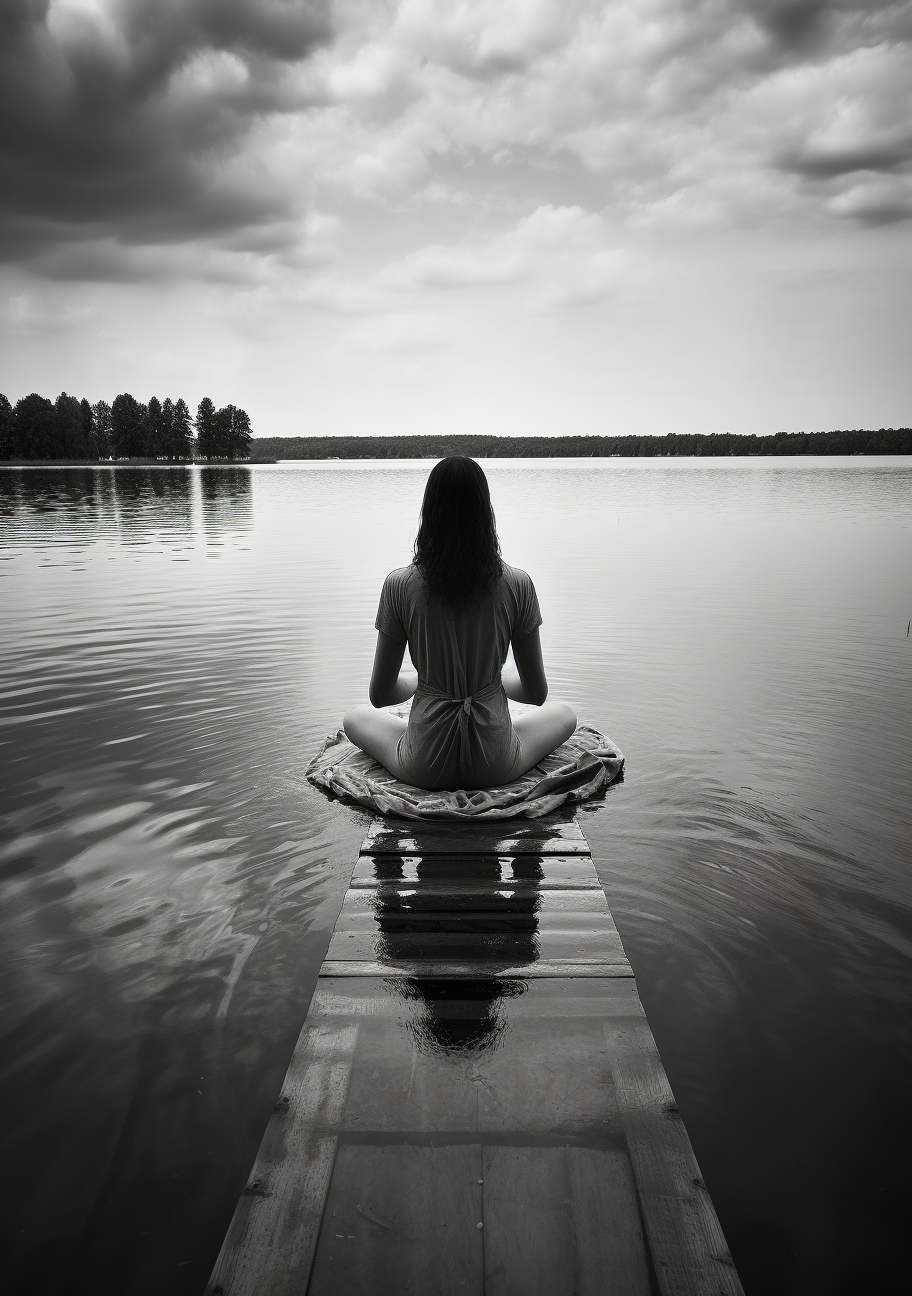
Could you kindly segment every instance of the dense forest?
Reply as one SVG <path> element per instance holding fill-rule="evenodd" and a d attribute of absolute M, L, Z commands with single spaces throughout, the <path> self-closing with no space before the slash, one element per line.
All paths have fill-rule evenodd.
<path fill-rule="evenodd" d="M 757 456 L 851 454 L 912 454 L 912 428 L 782 434 L 761 437 L 729 434 L 646 436 L 505 437 L 473 435 L 442 436 L 433 434 L 391 437 L 332 437 L 258 438 L 251 447 L 252 462 L 279 459 L 434 458 L 461 453 L 474 457 L 576 457 Z"/>
<path fill-rule="evenodd" d="M 145 405 L 126 392 L 117 396 L 113 402 L 80 400 L 64 392 L 53 401 L 32 393 L 13 405 L 0 393 L 0 460 L 36 461 L 57 460 L 84 461 L 144 459 L 178 462 L 194 458 L 234 461 L 249 458 L 251 441 L 250 419 L 244 410 L 231 405 L 218 410 L 207 396 L 200 403 L 194 420 L 183 399 L 159 401 L 155 396 Z"/>
<path fill-rule="evenodd" d="M 100 400 L 95 405 L 62 392 L 55 402 L 32 393 L 13 405 L 0 393 L 0 460 L 41 461 L 53 460 L 94 461 L 139 459 L 178 462 L 194 459 L 257 462 L 296 459 L 375 459 L 436 458 L 455 453 L 479 457 L 670 457 L 773 456 L 852 454 L 912 454 L 912 429 L 844 430 L 764 436 L 725 434 L 533 437 L 468 435 L 408 435 L 389 437 L 266 437 L 253 440 L 247 411 L 231 405 L 217 410 L 209 397 L 202 400 L 193 419 L 185 401 L 153 398 L 145 405 L 126 392 L 109 404 Z"/>

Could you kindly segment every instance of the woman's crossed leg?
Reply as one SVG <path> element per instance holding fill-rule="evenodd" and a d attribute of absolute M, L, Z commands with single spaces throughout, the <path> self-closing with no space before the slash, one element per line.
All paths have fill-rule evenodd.
<path fill-rule="evenodd" d="M 532 707 L 512 717 L 514 731 L 520 742 L 520 752 L 507 781 L 512 781 L 519 778 L 563 743 L 573 734 L 577 726 L 577 717 L 569 706 L 557 701 L 546 701 L 541 705 Z"/>
<path fill-rule="evenodd" d="M 404 779 L 398 753 L 399 742 L 407 729 L 408 719 L 395 714 L 385 707 L 374 708 L 369 702 L 352 707 L 343 717 L 343 727 L 346 735 L 353 744 L 380 762 L 395 778 Z"/>
<path fill-rule="evenodd" d="M 569 738 L 576 729 L 577 717 L 568 705 L 554 701 L 547 701 L 512 717 L 513 729 L 520 742 L 520 751 L 512 767 L 495 780 L 492 785 L 501 785 L 519 778 Z M 376 759 L 395 777 L 406 781 L 399 759 L 399 744 L 407 729 L 407 720 L 385 708 L 376 708 L 368 703 L 355 706 L 346 713 L 343 722 L 344 732 L 355 745 Z"/>

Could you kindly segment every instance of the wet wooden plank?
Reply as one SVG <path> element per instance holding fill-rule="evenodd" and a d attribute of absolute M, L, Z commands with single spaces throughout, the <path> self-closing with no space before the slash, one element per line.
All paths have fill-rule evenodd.
<path fill-rule="evenodd" d="M 335 930 L 343 931 L 370 924 L 390 924 L 399 920 L 430 921 L 450 915 L 457 920 L 474 915 L 502 916 L 519 920 L 526 916 L 537 919 L 558 914 L 596 914 L 607 919 L 616 931 L 602 888 L 573 889 L 553 888 L 544 892 L 531 885 L 513 886 L 493 884 L 471 890 L 444 884 L 415 885 L 388 884 L 380 888 L 351 888 L 345 895 Z"/>
<path fill-rule="evenodd" d="M 484 1153 L 485 1296 L 523 1296 L 532 1292 L 546 1292 L 551 1296 L 599 1296 L 610 1292 L 623 1296 L 650 1296 L 649 1274 L 633 1176 L 624 1152 L 584 1148 L 486 1147 Z"/>
<path fill-rule="evenodd" d="M 554 1296 L 577 1296 L 574 1223 L 566 1157 L 561 1148 L 519 1147 L 485 1148 L 484 1165 L 484 1199 L 486 1296 L 522 1296 L 530 1292 L 546 1292 Z"/>
<path fill-rule="evenodd" d="M 530 991 L 527 987 L 469 980 L 443 987 L 435 978 L 373 990 L 400 1001 L 395 1020 L 380 1014 L 357 1014 L 358 1039 L 340 1134 L 388 1133 L 401 1139 L 423 1133 L 435 1140 L 460 1132 L 472 1140 L 509 1134 L 522 1141 L 550 1137 L 560 1144 L 565 1138 L 624 1149 L 611 1065 L 603 1039 L 591 1017 L 570 1012 L 567 1005 L 581 996 Z M 528 997 L 536 1002 L 537 1012 L 514 1017 L 512 1003 Z"/>
<path fill-rule="evenodd" d="M 480 886 L 472 895 L 445 887 L 384 887 L 369 891 L 350 889 L 345 898 L 326 958 L 329 964 L 364 962 L 392 965 L 436 960 L 461 965 L 496 962 L 514 968 L 544 961 L 626 963 L 622 944 L 601 889 L 536 891 L 506 888 L 501 884 Z"/>
<path fill-rule="evenodd" d="M 267 1127 L 256 1161 L 243 1191 L 206 1290 L 212 1296 L 292 1296 L 306 1288 L 336 1151 L 337 1131 L 343 1115 L 358 1028 L 343 1023 L 305 1022 L 287 1073 L 281 1095 Z"/>
<path fill-rule="evenodd" d="M 577 822 L 542 820 L 491 822 L 473 824 L 415 823 L 399 820 L 374 820 L 361 847 L 361 854 L 430 855 L 446 855 L 589 854 L 589 848 Z"/>
<path fill-rule="evenodd" d="M 538 987 L 537 994 L 513 993 L 518 987 L 506 987 L 503 992 L 510 995 L 509 1018 L 511 1024 L 530 1016 L 538 1020 L 542 1015 L 542 1002 L 554 992 L 559 995 L 559 1013 L 577 1018 L 592 1017 L 600 1020 L 643 1016 L 634 981 L 596 977 L 578 983 L 564 977 Z M 309 1020 L 350 1016 L 354 1022 L 367 1015 L 404 1019 L 402 991 L 394 993 L 384 976 L 379 974 L 354 984 L 347 979 L 337 986 L 328 976 L 320 979 L 312 1000 Z M 435 1003 L 435 1015 L 443 1020 L 450 1012 L 449 1001 L 439 998 Z M 452 1011 L 458 1016 L 463 1011 L 457 1002 Z"/>
<path fill-rule="evenodd" d="M 323 1220 L 308 1296 L 400 1296 L 404 1293 L 450 1296 L 481 1296 L 485 1289 L 482 1230 L 476 1228 L 481 1219 L 481 1148 L 473 1145 L 426 1146 L 398 1143 L 376 1146 L 343 1141 L 339 1148 Z"/>
<path fill-rule="evenodd" d="M 518 966 L 534 964 L 542 960 L 617 962 L 626 959 L 619 936 L 610 930 L 608 922 L 596 915 L 586 915 L 583 923 L 575 924 L 566 918 L 555 920 L 553 925 L 543 921 L 536 931 L 520 932 L 463 931 L 455 932 L 432 931 L 427 934 L 413 931 L 391 932 L 352 931 L 336 932 L 331 939 L 326 959 L 331 962 L 379 962 L 392 965 L 408 961 L 479 962 L 478 975 L 485 976 L 485 965 L 493 961 Z"/>
<path fill-rule="evenodd" d="M 742 1288 L 646 1018 L 643 1012 L 623 1022 L 610 1020 L 604 1024 L 624 1129 L 638 1190 L 650 1249 L 663 1296 L 743 1296 Z"/>
<path fill-rule="evenodd" d="M 374 888 L 394 883 L 432 885 L 438 883 L 466 889 L 470 892 L 482 883 L 538 886 L 542 889 L 599 888 L 600 884 L 590 856 L 586 854 L 572 855 L 498 855 L 474 856 L 454 854 L 424 857 L 420 855 L 361 855 L 357 861 L 350 883 L 352 888 Z"/>
<path fill-rule="evenodd" d="M 539 959 L 531 964 L 515 965 L 500 965 L 493 962 L 481 969 L 476 962 L 464 962 L 401 960 L 395 962 L 328 960 L 321 966 L 320 977 L 428 977 L 463 980 L 473 977 L 505 979 L 522 979 L 629 977 L 635 975 L 626 959 L 619 958 L 616 963 L 597 960 L 587 962 L 553 959 L 549 960 Z"/>
<path fill-rule="evenodd" d="M 601 1296 L 605 1293 L 616 1293 L 620 1296 L 650 1296 L 649 1267 L 634 1177 L 628 1156 L 613 1152 L 598 1153 L 586 1148 L 572 1148 L 568 1153 L 570 1187 L 576 1240 L 576 1290 L 582 1296 Z"/>

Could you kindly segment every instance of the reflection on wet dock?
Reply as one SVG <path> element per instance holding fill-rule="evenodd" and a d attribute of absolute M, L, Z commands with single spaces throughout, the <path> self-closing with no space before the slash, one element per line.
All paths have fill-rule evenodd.
<path fill-rule="evenodd" d="M 215 1296 L 471 1293 L 505 1296 L 677 1293 L 735 1296 L 741 1289 L 644 1016 L 635 982 L 577 822 L 541 820 L 484 826 L 374 824 L 362 846 L 286 1081 L 207 1290 Z"/>

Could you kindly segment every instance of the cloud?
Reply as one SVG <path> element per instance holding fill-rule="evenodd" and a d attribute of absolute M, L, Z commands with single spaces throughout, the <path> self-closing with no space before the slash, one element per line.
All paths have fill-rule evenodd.
<path fill-rule="evenodd" d="M 904 139 L 861 141 L 857 145 L 838 148 L 809 148 L 802 154 L 784 159 L 783 166 L 809 178 L 816 179 L 830 179 L 863 171 L 881 172 L 894 170 L 912 161 L 912 135 Z"/>
<path fill-rule="evenodd" d="M 803 52 L 821 40 L 825 34 L 831 6 L 824 0 L 750 0 L 748 10 L 760 26 L 772 39 L 778 49 Z"/>
<path fill-rule="evenodd" d="M 340 234 L 329 251 L 307 223 L 315 208 L 360 231 L 365 282 L 385 255 L 377 232 L 411 222 L 411 244 L 370 291 L 443 291 L 524 281 L 532 255 L 516 222 L 542 211 L 579 209 L 637 228 L 812 226 L 833 219 L 870 224 L 874 207 L 858 198 L 864 175 L 907 175 L 912 154 L 912 20 L 909 5 L 878 0 L 533 0 L 399 0 L 121 0 L 3 0 L 0 26 L 0 258 L 28 263 L 46 277 L 120 280 L 183 276 L 250 282 L 291 272 L 305 277 L 349 245 Z M 610 292 L 616 269 L 607 261 L 571 291 L 564 279 L 567 303 Z M 510 247 L 492 231 L 507 219 L 515 230 Z M 461 240 L 453 235 L 458 221 L 473 234 Z M 432 235 L 422 227 L 425 212 L 438 226 Z"/>
<path fill-rule="evenodd" d="M 491 203 L 523 173 L 536 176 L 538 202 L 568 205 L 567 172 L 584 173 L 596 207 L 637 223 L 672 220 L 735 225 L 792 217 L 799 223 L 827 217 L 832 192 L 794 184 L 795 175 L 815 182 L 827 165 L 815 139 L 837 116 L 867 117 L 869 130 L 858 135 L 861 151 L 908 119 L 912 66 L 910 10 L 884 0 L 694 0 L 647 0 L 635 6 L 591 0 L 469 0 L 456 6 L 441 0 L 403 0 L 387 24 L 352 25 L 315 58 L 331 90 L 332 106 L 311 123 L 313 174 L 367 200 L 386 202 L 427 189 L 442 169 Z"/>
<path fill-rule="evenodd" d="M 66 0 L 6 0 L 0 12 L 0 181 L 0 251 L 8 259 L 21 258 L 60 240 L 90 238 L 167 242 L 254 226 L 294 211 L 291 193 L 244 149 L 264 115 L 301 107 L 301 90 L 287 72 L 331 35 L 326 7 L 318 0 L 101 0 L 93 6 Z"/>
<path fill-rule="evenodd" d="M 912 176 L 884 179 L 869 179 L 855 185 L 831 199 L 829 206 L 833 214 L 839 217 L 859 221 L 867 225 L 875 226 L 896 224 L 912 219 Z"/>
<path fill-rule="evenodd" d="M 353 283 L 338 273 L 312 281 L 296 298 L 302 304 L 340 314 L 373 316 L 381 323 L 360 325 L 352 336 L 404 338 L 433 336 L 435 342 L 448 340 L 449 332 L 436 326 L 425 334 L 425 322 L 445 319 L 457 330 L 458 307 L 451 299 L 472 290 L 495 292 L 521 286 L 526 307 L 538 311 L 597 305 L 626 288 L 638 272 L 634 256 L 613 246 L 602 218 L 579 207 L 542 206 L 498 234 L 468 238 L 456 244 L 430 244 L 386 265 L 366 283 Z M 402 322 L 413 319 L 422 321 L 421 327 L 413 330 Z"/>

